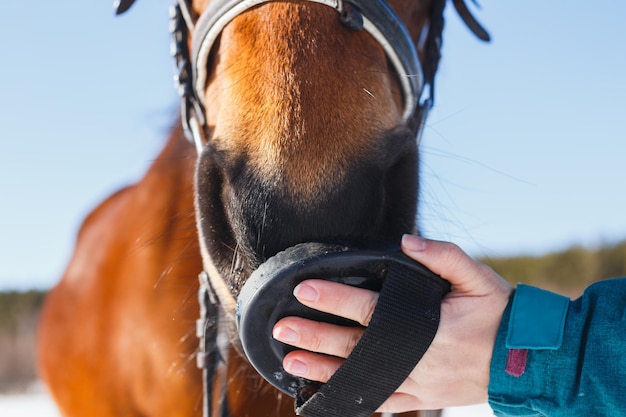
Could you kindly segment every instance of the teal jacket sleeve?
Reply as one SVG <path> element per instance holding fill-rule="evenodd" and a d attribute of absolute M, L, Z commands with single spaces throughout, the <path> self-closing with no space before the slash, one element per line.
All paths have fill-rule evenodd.
<path fill-rule="evenodd" d="M 626 278 L 600 281 L 590 286 L 579 299 L 572 301 L 564 297 L 532 287 L 520 284 L 506 309 L 498 332 L 491 363 L 489 390 L 489 404 L 497 417 L 518 416 L 535 417 L 596 416 L 626 416 Z"/>

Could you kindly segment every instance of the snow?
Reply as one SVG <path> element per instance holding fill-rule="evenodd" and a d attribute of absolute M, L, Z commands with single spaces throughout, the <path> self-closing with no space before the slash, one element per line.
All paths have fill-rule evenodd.
<path fill-rule="evenodd" d="M 495 417 L 490 407 L 486 404 L 480 404 L 478 405 L 451 408 L 444 410 L 443 417 Z"/>
<path fill-rule="evenodd" d="M 0 395 L 0 416 L 5 417 L 61 417 L 52 400 L 44 391 L 43 393 L 12 395 Z M 487 404 L 475 405 L 477 406 L 459 407 L 451 408 L 444 411 L 443 417 L 493 417 L 493 414 Z"/>
<path fill-rule="evenodd" d="M 61 416 L 51 398 L 45 393 L 37 393 L 35 394 L 5 395 L 0 395 L 0 416 L 5 417 L 59 417 Z"/>

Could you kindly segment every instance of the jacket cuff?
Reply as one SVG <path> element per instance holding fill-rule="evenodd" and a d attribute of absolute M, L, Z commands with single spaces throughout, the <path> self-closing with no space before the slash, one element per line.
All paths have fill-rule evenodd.
<path fill-rule="evenodd" d="M 491 364 L 489 390 L 489 403 L 496 416 L 544 417 L 532 405 L 532 399 L 541 397 L 545 387 L 541 367 L 527 368 L 529 361 L 536 365 L 546 359 L 541 352 L 557 350 L 561 346 L 566 318 L 570 302 L 566 297 L 520 283 L 503 314 L 494 347 Z"/>
<path fill-rule="evenodd" d="M 507 335 L 505 346 L 509 349 L 557 349 L 562 345 L 565 322 L 570 301 L 569 298 L 538 288 L 522 284 L 518 284 L 512 303 Z"/>

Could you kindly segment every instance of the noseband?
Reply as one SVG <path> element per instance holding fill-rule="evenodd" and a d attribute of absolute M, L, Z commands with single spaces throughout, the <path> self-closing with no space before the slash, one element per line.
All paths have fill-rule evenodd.
<path fill-rule="evenodd" d="M 181 115 L 186 134 L 199 151 L 203 148 L 205 141 L 204 135 L 208 130 L 205 114 L 205 90 L 208 76 L 207 71 L 207 63 L 213 46 L 225 26 L 237 16 L 254 7 L 274 0 L 212 0 L 200 16 L 195 16 L 188 0 L 177 0 L 171 11 L 172 52 L 177 66 L 177 74 L 175 78 L 182 101 Z M 415 124 L 417 136 L 420 132 L 426 115 L 426 111 L 431 105 L 430 97 L 422 98 L 425 82 L 422 68 L 413 41 L 399 18 L 384 0 L 308 0 L 329 6 L 338 12 L 340 20 L 347 29 L 353 31 L 365 30 L 380 44 L 393 66 L 402 89 L 404 104 L 402 124 Z M 188 51 L 187 40 L 189 33 L 192 37 L 192 50 Z M 412 122 L 416 117 L 420 120 Z"/>

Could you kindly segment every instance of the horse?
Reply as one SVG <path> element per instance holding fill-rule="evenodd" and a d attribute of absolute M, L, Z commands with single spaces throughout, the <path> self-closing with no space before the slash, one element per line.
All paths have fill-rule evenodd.
<path fill-rule="evenodd" d="M 187 417 L 204 415 L 241 417 L 257 415 L 294 416 L 292 400 L 266 382 L 250 365 L 231 332 L 219 352 L 220 366 L 209 375 L 211 389 L 203 388 L 203 371 L 197 367 L 196 323 L 200 310 L 198 273 L 205 270 L 225 324 L 232 328 L 233 301 L 252 272 L 269 257 L 295 244 L 330 237 L 355 237 L 397 242 L 403 233 L 416 232 L 418 185 L 418 155 L 417 142 L 434 90 L 434 79 L 439 60 L 445 0 L 340 1 L 268 1 L 178 0 L 174 6 L 171 26 L 182 112 L 163 148 L 141 180 L 111 195 L 87 216 L 79 231 L 73 256 L 60 282 L 48 293 L 39 323 L 38 368 L 63 416 Z M 475 33 L 485 37 L 460 0 L 453 2 Z M 116 12 L 125 12 L 134 1 L 117 0 Z M 384 13 L 384 18 L 368 15 L 368 3 Z M 389 38 L 399 34 L 401 42 Z"/>

